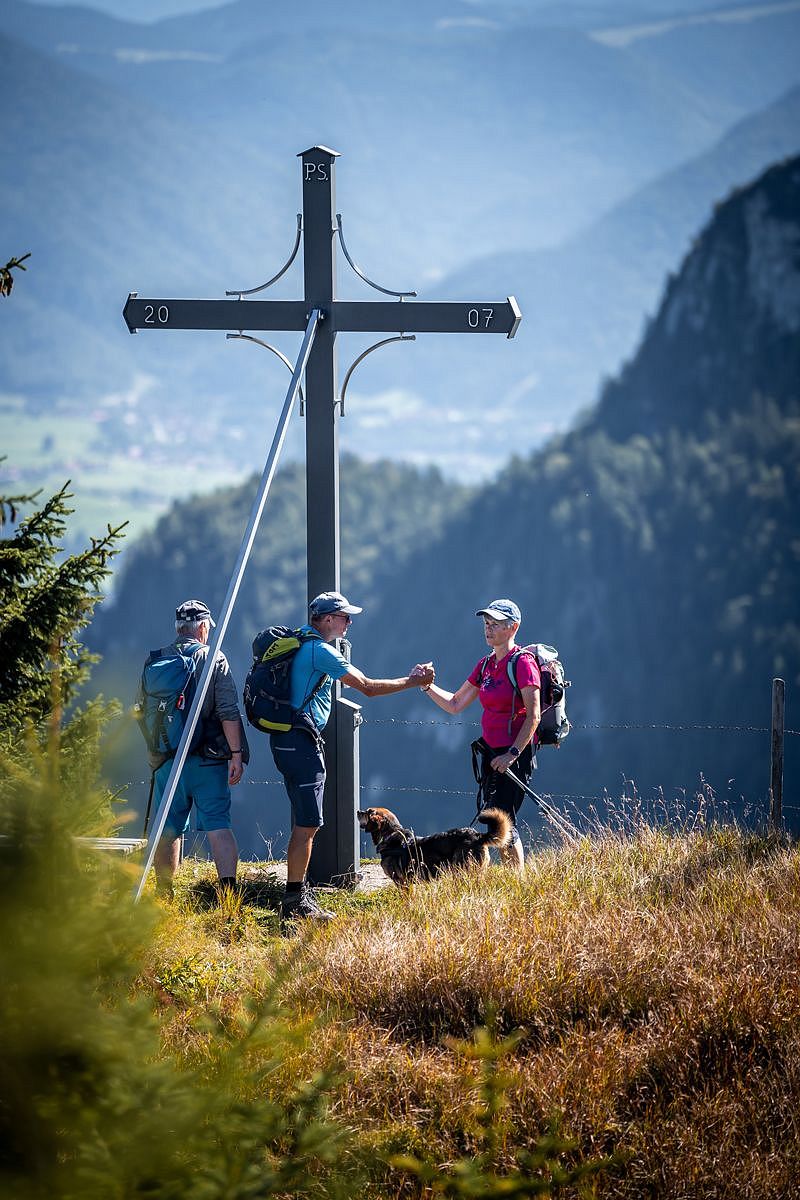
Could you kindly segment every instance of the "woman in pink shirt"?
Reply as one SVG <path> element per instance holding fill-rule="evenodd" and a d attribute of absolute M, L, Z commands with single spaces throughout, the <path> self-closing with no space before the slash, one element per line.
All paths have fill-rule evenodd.
<path fill-rule="evenodd" d="M 514 774 L 527 783 L 534 767 L 535 737 L 540 718 L 540 675 L 538 665 L 531 654 L 517 653 L 514 663 L 516 689 L 508 676 L 511 657 L 518 649 L 515 638 L 522 619 L 519 607 L 511 599 L 498 599 L 476 613 L 483 618 L 486 641 L 492 652 L 479 661 L 467 679 L 455 693 L 448 692 L 434 683 L 423 689 L 442 710 L 455 714 L 460 713 L 478 696 L 482 707 L 482 737 L 472 744 L 481 764 L 479 802 L 481 808 L 498 807 L 507 812 L 512 819 L 512 841 L 501 853 L 504 862 L 521 870 L 524 864 L 524 854 L 515 819 L 524 796 L 520 788 L 505 775 L 507 768 L 513 765 Z"/>

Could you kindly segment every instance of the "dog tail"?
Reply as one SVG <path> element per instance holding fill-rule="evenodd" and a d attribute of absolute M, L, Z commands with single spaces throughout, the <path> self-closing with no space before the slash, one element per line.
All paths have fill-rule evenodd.
<path fill-rule="evenodd" d="M 489 827 L 481 839 L 483 845 L 490 846 L 505 847 L 511 839 L 511 822 L 507 813 L 497 808 L 488 808 L 479 813 L 478 820 Z"/>

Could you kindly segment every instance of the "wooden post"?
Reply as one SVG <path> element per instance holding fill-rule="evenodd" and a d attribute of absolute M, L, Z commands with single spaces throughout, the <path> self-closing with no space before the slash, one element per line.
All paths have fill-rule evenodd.
<path fill-rule="evenodd" d="M 771 763 L 770 780 L 770 823 L 773 829 L 780 831 L 782 827 L 782 815 L 784 756 L 785 692 L 785 681 L 774 677 L 772 687 Z"/>

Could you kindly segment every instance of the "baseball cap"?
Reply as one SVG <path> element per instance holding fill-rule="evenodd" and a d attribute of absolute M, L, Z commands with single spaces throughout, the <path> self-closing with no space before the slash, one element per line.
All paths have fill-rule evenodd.
<path fill-rule="evenodd" d="M 475 614 L 478 616 L 487 616 L 492 619 L 501 621 L 510 620 L 517 622 L 521 622 L 521 612 L 517 604 L 508 598 L 494 600 L 485 608 L 480 610 Z"/>
<path fill-rule="evenodd" d="M 176 610 L 176 620 L 180 622 L 208 621 L 213 628 L 215 624 L 208 607 L 205 603 L 199 600 L 194 599 L 185 601 L 178 606 Z"/>
<path fill-rule="evenodd" d="M 309 612 L 311 617 L 318 617 L 329 614 L 343 612 L 349 615 L 359 614 L 363 611 L 361 607 L 353 606 L 345 596 L 336 591 L 328 591 L 318 595 L 309 603 Z"/>

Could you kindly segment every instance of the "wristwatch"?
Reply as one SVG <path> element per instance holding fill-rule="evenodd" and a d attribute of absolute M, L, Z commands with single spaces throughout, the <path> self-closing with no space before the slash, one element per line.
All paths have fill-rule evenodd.
<path fill-rule="evenodd" d="M 516 761 L 519 756 L 521 752 L 516 746 L 513 746 L 505 753 L 514 755 L 512 761 Z"/>

